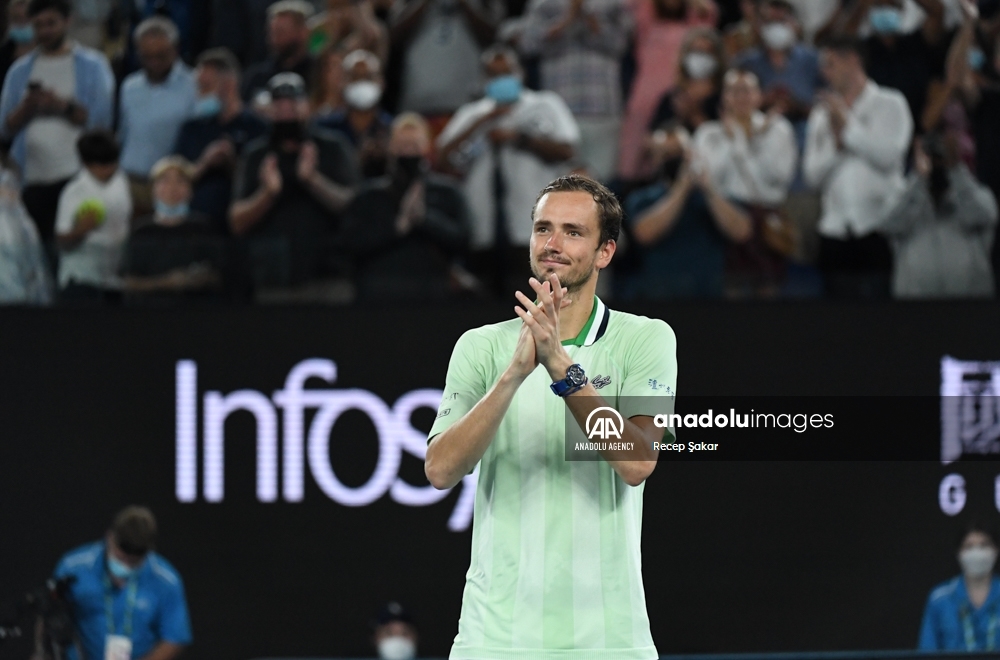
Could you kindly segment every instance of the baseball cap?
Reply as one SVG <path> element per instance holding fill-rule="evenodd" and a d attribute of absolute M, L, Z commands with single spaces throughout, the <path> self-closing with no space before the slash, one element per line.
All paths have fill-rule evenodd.
<path fill-rule="evenodd" d="M 412 624 L 414 623 L 412 616 L 401 604 L 395 601 L 391 601 L 383 605 L 380 609 L 373 623 L 374 628 L 380 626 L 396 621 Z"/>
<path fill-rule="evenodd" d="M 298 99 L 306 97 L 305 83 L 301 76 L 292 72 L 278 73 L 268 81 L 268 91 L 272 100 L 285 99 Z"/>

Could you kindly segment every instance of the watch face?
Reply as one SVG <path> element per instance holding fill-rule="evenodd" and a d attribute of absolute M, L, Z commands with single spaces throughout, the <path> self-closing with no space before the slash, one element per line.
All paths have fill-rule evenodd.
<path fill-rule="evenodd" d="M 568 368 L 566 378 L 567 382 L 571 384 L 571 386 L 576 387 L 581 386 L 585 380 L 585 373 L 581 366 L 575 363 Z"/>

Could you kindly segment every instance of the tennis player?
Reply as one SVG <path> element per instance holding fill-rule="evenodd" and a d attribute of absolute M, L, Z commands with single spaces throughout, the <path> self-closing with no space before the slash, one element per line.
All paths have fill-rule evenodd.
<path fill-rule="evenodd" d="M 603 660 L 651 660 L 658 657 L 650 632 L 641 576 L 640 541 L 643 484 L 657 463 L 653 443 L 665 435 L 652 421 L 673 400 L 676 377 L 676 336 L 665 322 L 611 310 L 595 294 L 599 273 L 612 261 L 622 220 L 622 208 L 609 190 L 586 177 L 570 176 L 555 180 L 541 191 L 534 208 L 530 256 L 536 302 L 518 292 L 517 318 L 467 331 L 458 339 L 449 364 L 442 403 L 430 433 L 425 468 L 429 480 L 436 488 L 451 488 L 479 465 L 470 566 L 467 575 L 458 633 L 449 657 L 456 660 L 584 659 Z M 632 443 L 634 450 L 603 451 L 599 461 L 568 461 L 565 447 L 567 407 L 582 429 L 590 412 L 610 404 L 623 418 L 622 444 Z"/>

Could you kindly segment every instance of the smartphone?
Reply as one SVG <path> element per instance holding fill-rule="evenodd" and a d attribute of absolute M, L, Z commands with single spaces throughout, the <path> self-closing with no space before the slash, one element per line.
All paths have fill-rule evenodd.
<path fill-rule="evenodd" d="M 37 81 L 30 81 L 27 87 L 29 91 L 40 91 L 42 88 L 42 84 Z"/>

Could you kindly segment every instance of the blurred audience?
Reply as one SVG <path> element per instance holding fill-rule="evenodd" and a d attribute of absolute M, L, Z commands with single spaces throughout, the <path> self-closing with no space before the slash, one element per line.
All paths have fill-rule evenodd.
<path fill-rule="evenodd" d="M 810 116 L 803 168 L 807 183 L 822 191 L 822 214 L 819 224 L 820 243 L 819 264 L 826 282 L 827 295 L 837 298 L 852 297 L 883 298 L 888 296 L 892 257 L 889 245 L 878 230 L 889 209 L 889 193 L 901 180 L 913 130 L 913 122 L 904 97 L 899 91 L 879 86 L 866 76 L 859 42 L 850 36 L 830 39 L 820 50 L 821 67 L 830 89 L 822 93 Z"/>
<path fill-rule="evenodd" d="M 260 285 L 283 286 L 300 283 L 324 274 L 341 214 L 353 198 L 358 178 L 356 157 L 347 141 L 338 134 L 308 125 L 309 105 L 303 78 L 294 73 L 281 73 L 271 79 L 268 90 L 270 101 L 267 111 L 272 120 L 268 135 L 248 145 L 239 161 L 229 213 L 229 227 L 234 236 L 247 236 L 254 282 Z"/>
<path fill-rule="evenodd" d="M 389 175 L 368 181 L 361 188 L 345 214 L 344 235 L 355 261 L 358 296 L 360 300 L 445 300 L 452 292 L 450 277 L 453 262 L 466 246 L 469 229 L 469 216 L 463 193 L 450 179 L 430 172 L 431 138 L 427 122 L 417 113 L 405 113 L 394 120 L 389 148 Z"/>
<path fill-rule="evenodd" d="M 576 119 L 580 132 L 580 143 L 576 160 L 598 179 L 605 181 L 612 179 L 616 168 L 622 109 L 621 86 L 621 60 L 627 48 L 631 31 L 631 16 L 624 0 L 539 0 L 529 5 L 520 41 L 520 49 L 525 56 L 540 58 L 540 80 L 542 89 L 556 92 L 566 103 Z"/>
<path fill-rule="evenodd" d="M 758 0 L 739 0 L 740 20 L 726 27 L 723 36 L 724 49 L 727 62 L 734 62 L 741 53 L 759 44 L 758 23 L 756 14 Z"/>
<path fill-rule="evenodd" d="M 397 602 L 389 602 L 381 608 L 373 624 L 373 644 L 380 660 L 411 660 L 416 658 L 417 651 L 418 633 L 412 615 Z"/>
<path fill-rule="evenodd" d="M 464 175 L 463 187 L 472 217 L 470 268 L 498 295 L 507 296 L 512 290 L 524 288 L 531 275 L 528 260 L 528 249 L 532 228 L 532 210 L 538 191 L 554 178 L 568 172 L 580 138 L 579 130 L 573 116 L 560 96 L 550 91 L 537 92 L 523 88 L 523 73 L 516 53 L 507 46 L 493 46 L 483 54 L 482 62 L 486 79 L 485 97 L 460 108 L 439 137 L 437 143 L 439 162 Z"/>
<path fill-rule="evenodd" d="M 66 39 L 71 7 L 69 0 L 31 0 L 28 11 L 37 45 L 11 67 L 4 81 L 0 99 L 0 130 L 5 140 L 12 140 L 11 154 L 24 176 L 23 201 L 44 242 L 52 241 L 59 197 L 66 184 L 81 168 L 75 145 L 84 129 L 110 128 L 113 120 L 114 77 L 104 55 Z"/>
<path fill-rule="evenodd" d="M 5 158 L 0 172 L 0 304 L 51 304 L 53 297 L 53 287 L 46 255 L 37 230 L 20 199 L 20 183 L 14 164 Z"/>
<path fill-rule="evenodd" d="M 208 215 L 214 227 L 221 229 L 226 226 L 228 210 L 232 192 L 232 181 L 236 163 L 248 143 L 264 135 L 268 130 L 265 122 L 245 108 L 240 95 L 240 69 L 234 55 L 224 48 L 206 50 L 198 59 L 195 75 L 198 96 L 193 106 L 192 117 L 182 126 L 173 151 L 195 164 L 192 175 L 194 186 L 191 208 Z"/>
<path fill-rule="evenodd" d="M 748 241 L 754 229 L 750 215 L 738 205 L 727 199 L 713 182 L 707 168 L 694 166 L 687 140 L 678 134 L 684 129 L 677 127 L 668 132 L 667 140 L 676 144 L 672 155 L 662 162 L 658 181 L 629 195 L 625 207 L 633 239 L 639 247 L 639 268 L 616 284 L 617 294 L 621 299 L 662 300 L 676 298 L 717 298 L 723 296 L 726 252 L 730 244 Z"/>
<path fill-rule="evenodd" d="M 397 0 L 390 20 L 391 42 L 401 55 L 402 75 L 398 106 L 401 111 L 417 111 L 429 119 L 434 133 L 438 133 L 457 109 L 480 95 L 483 79 L 479 62 L 483 50 L 492 44 L 497 27 L 504 14 L 503 0 Z"/>
<path fill-rule="evenodd" d="M 0 82 L 4 79 L 8 70 L 16 60 L 30 52 L 34 45 L 34 33 L 28 14 L 29 0 L 11 0 L 7 6 L 7 31 L 2 43 L 0 43 Z"/>
<path fill-rule="evenodd" d="M 157 162 L 151 170 L 154 206 L 152 214 L 141 218 L 136 229 L 131 233 L 126 246 L 121 270 L 124 277 L 124 290 L 130 294 L 167 294 L 173 296 L 183 293 L 192 294 L 221 289 L 225 263 L 225 243 L 206 214 L 191 209 L 193 175 L 196 168 L 181 156 L 168 156 Z"/>
<path fill-rule="evenodd" d="M 335 48 L 329 47 L 316 56 L 315 66 L 313 70 L 313 80 L 310 92 L 311 115 L 316 119 L 321 119 L 327 116 L 345 109 L 345 104 L 343 95 L 345 80 L 343 64 L 345 53 Z"/>
<path fill-rule="evenodd" d="M 267 41 L 269 56 L 265 61 L 250 66 L 245 73 L 242 92 L 243 100 L 256 106 L 266 107 L 268 103 L 266 96 L 260 96 L 261 92 L 266 91 L 268 83 L 276 74 L 286 72 L 295 73 L 308 83 L 313 80 L 314 61 L 308 51 L 309 33 L 308 22 L 315 12 L 313 6 L 305 0 L 280 0 L 270 5 L 267 11 Z"/>
<path fill-rule="evenodd" d="M 794 246 L 793 229 L 780 210 L 796 172 L 797 152 L 792 125 L 779 113 L 767 115 L 760 111 L 763 100 L 758 81 L 754 73 L 732 69 L 724 77 L 721 119 L 703 123 L 693 137 L 695 164 L 705 169 L 713 187 L 726 199 L 739 203 L 753 221 L 748 239 L 730 245 L 727 256 L 727 293 L 732 296 L 757 295 L 771 297 L 777 295 L 783 278 L 786 258 Z"/>
<path fill-rule="evenodd" d="M 171 153 L 183 124 L 191 116 L 197 92 L 192 70 L 178 58 L 178 34 L 176 26 L 168 19 L 155 16 L 143 21 L 136 29 L 133 37 L 142 68 L 125 79 L 122 84 L 119 99 L 118 134 L 122 146 L 121 165 L 129 177 L 133 203 L 133 212 L 136 216 L 147 215 L 152 210 L 152 194 L 149 176 L 152 166 L 161 158 Z"/>
<path fill-rule="evenodd" d="M 622 123 L 618 162 L 618 176 L 627 181 L 643 180 L 652 176 L 656 165 L 646 158 L 645 138 L 665 94 L 686 77 L 709 78 L 716 72 L 721 76 L 724 66 L 721 42 L 714 28 L 718 12 L 712 0 L 630 0 L 635 28 L 634 43 L 635 74 Z M 689 29 L 698 26 L 706 28 L 702 34 L 713 42 L 704 54 L 714 59 L 714 64 L 708 64 L 708 57 L 697 56 L 690 62 L 686 62 L 690 55 Z M 689 52 L 684 52 L 683 43 L 687 40 Z M 691 62 L 695 68 L 694 73 L 688 68 Z"/>
<path fill-rule="evenodd" d="M 384 89 L 384 81 L 379 60 L 373 53 L 363 50 L 357 50 L 348 54 L 343 61 L 345 83 L 343 95 L 346 106 L 344 110 L 332 113 L 318 120 L 318 126 L 341 133 L 357 151 L 360 168 L 363 178 L 378 177 L 385 173 L 386 158 L 392 116 L 385 111 L 380 104 Z"/>
<path fill-rule="evenodd" d="M 997 611 L 1000 606 L 1000 580 L 993 572 L 997 557 L 997 546 L 993 532 L 981 524 L 972 523 L 958 542 L 957 558 L 961 571 L 960 575 L 934 588 L 931 592 L 926 605 L 919 637 L 919 649 L 925 651 L 994 652 L 997 648 Z"/>
<path fill-rule="evenodd" d="M 120 150 L 113 134 L 103 129 L 84 133 L 76 143 L 83 169 L 64 187 L 59 197 L 55 230 L 60 250 L 58 277 L 62 300 L 116 302 L 120 297 L 121 282 L 118 275 L 123 247 L 129 232 L 132 204 L 127 176 L 119 165 Z"/>
<path fill-rule="evenodd" d="M 997 222 L 997 200 L 987 186 L 976 181 L 965 164 L 959 160 L 955 144 L 940 133 L 931 133 L 915 143 L 914 166 L 901 197 L 892 207 L 881 229 L 891 237 L 894 251 L 893 294 L 896 298 L 994 297 L 995 292 L 990 258 Z"/>
<path fill-rule="evenodd" d="M 389 35 L 387 27 L 376 18 L 371 0 L 326 0 L 326 10 L 312 18 L 309 22 L 310 36 L 309 49 L 314 55 L 318 55 L 325 50 L 330 49 L 346 52 L 357 50 L 365 50 L 375 53 L 383 64 L 387 62 L 389 51 Z"/>

